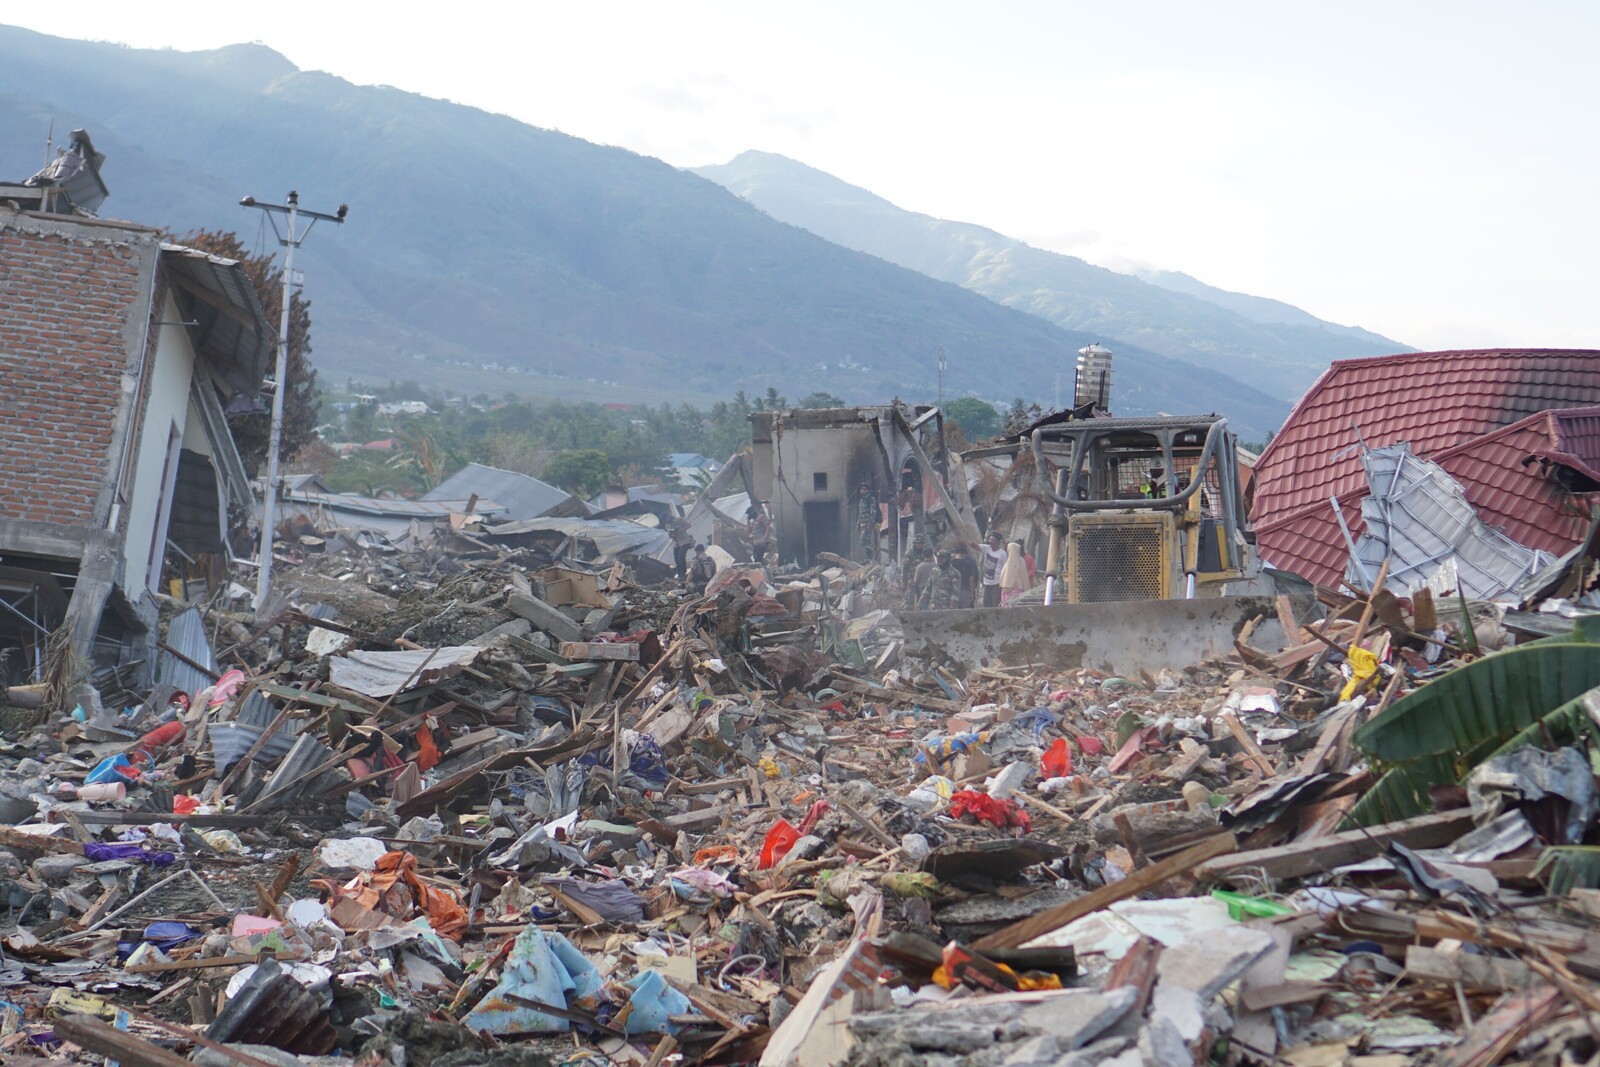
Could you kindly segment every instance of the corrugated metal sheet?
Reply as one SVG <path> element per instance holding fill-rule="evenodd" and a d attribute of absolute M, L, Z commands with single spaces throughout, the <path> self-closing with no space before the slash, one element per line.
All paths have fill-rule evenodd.
<path fill-rule="evenodd" d="M 291 745 L 287 754 L 268 778 L 258 799 L 244 810 L 248 811 L 260 805 L 265 811 L 292 800 L 313 783 L 308 781 L 293 786 L 297 779 L 329 761 L 335 753 L 308 734 L 302 734 Z"/>
<path fill-rule="evenodd" d="M 338 1037 L 316 997 L 288 975 L 275 959 L 267 959 L 260 964 L 245 985 L 225 1005 L 217 1017 L 207 1028 L 207 1035 L 214 1041 L 265 1045 L 302 1055 L 321 1055 L 329 1052 L 337 1045 Z"/>
<path fill-rule="evenodd" d="M 261 735 L 267 724 L 253 724 L 240 722 L 212 723 L 207 729 L 207 736 L 211 743 L 215 765 L 218 769 L 229 767 L 243 756 Z M 254 762 L 271 764 L 286 757 L 297 738 L 287 730 L 280 729 L 262 748 L 254 758 Z"/>
<path fill-rule="evenodd" d="M 491 537 L 507 537 L 531 533 L 552 532 L 592 542 L 603 557 L 627 554 L 658 556 L 670 547 L 670 537 L 664 530 L 645 527 L 637 523 L 621 520 L 541 518 L 493 526 L 484 535 Z"/>
<path fill-rule="evenodd" d="M 404 687 L 413 688 L 453 676 L 472 662 L 483 649 L 476 646 L 448 646 L 437 650 L 375 651 L 353 651 L 347 655 L 329 659 L 329 679 L 332 684 L 379 699 L 393 695 Z"/>
<path fill-rule="evenodd" d="M 189 608 L 174 618 L 169 625 L 165 643 L 189 659 L 206 667 L 217 673 L 216 662 L 206 635 L 203 620 L 198 608 Z M 180 660 L 169 652 L 161 650 L 158 656 L 157 671 L 157 683 L 170 685 L 192 695 L 213 684 L 214 678 Z"/>
<path fill-rule="evenodd" d="M 1411 454 L 1404 444 L 1367 451 L 1362 458 L 1372 492 L 1362 503 L 1362 513 L 1366 531 L 1348 568 L 1348 575 L 1359 588 L 1368 586 L 1385 559 L 1389 559 L 1388 587 L 1401 595 L 1428 582 L 1445 564 L 1453 562 L 1460 589 L 1473 599 L 1496 599 L 1550 561 L 1550 555 L 1524 547 L 1485 525 L 1467 499 L 1463 487 L 1439 465 Z"/>
<path fill-rule="evenodd" d="M 472 462 L 423 495 L 420 500 L 432 502 L 455 502 L 458 510 L 472 497 L 477 496 L 480 502 L 492 501 L 504 506 L 504 518 L 513 521 L 536 518 L 550 513 L 568 502 L 571 495 L 534 477 Z"/>

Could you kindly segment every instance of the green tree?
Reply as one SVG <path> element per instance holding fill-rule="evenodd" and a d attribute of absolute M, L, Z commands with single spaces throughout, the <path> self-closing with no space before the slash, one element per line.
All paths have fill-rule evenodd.
<path fill-rule="evenodd" d="M 315 428 L 319 423 L 320 397 L 315 372 L 309 360 L 311 351 L 309 303 L 297 292 L 291 296 L 284 410 L 279 458 L 286 461 L 305 446 L 317 439 Z M 221 257 L 238 260 L 256 290 L 275 344 L 282 306 L 282 272 L 270 255 L 250 255 L 238 235 L 230 231 L 201 230 L 194 231 L 179 239 L 179 243 Z M 230 426 L 245 467 L 254 476 L 264 468 L 270 442 L 271 420 L 269 403 L 267 412 L 231 417 Z M 270 366 L 275 369 L 276 349 Z"/>
<path fill-rule="evenodd" d="M 377 438 L 381 432 L 377 422 L 375 405 L 357 403 L 346 412 L 345 425 L 345 436 L 348 441 L 359 444 L 364 444 Z"/>
<path fill-rule="evenodd" d="M 805 409 L 841 408 L 847 406 L 843 400 L 829 393 L 820 391 L 809 394 L 798 402 L 798 407 Z"/>
<path fill-rule="evenodd" d="M 943 408 L 944 420 L 957 424 L 969 442 L 977 442 L 998 436 L 1001 428 L 1001 414 L 992 404 L 971 396 L 965 396 L 947 403 Z"/>
<path fill-rule="evenodd" d="M 587 497 L 599 492 L 616 477 L 615 468 L 605 452 L 592 448 L 580 448 L 558 452 L 547 463 L 541 476 L 545 480 L 565 490 Z"/>

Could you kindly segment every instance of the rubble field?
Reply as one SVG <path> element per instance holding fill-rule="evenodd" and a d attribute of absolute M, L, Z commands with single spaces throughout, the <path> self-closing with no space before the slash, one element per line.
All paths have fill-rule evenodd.
<path fill-rule="evenodd" d="M 1 690 L 0 1060 L 7 1064 L 284 1065 L 761 1064 L 766 1067 L 1259 1063 L 1298 1067 L 1600 1063 L 1599 627 L 1581 611 L 1546 613 L 1572 628 L 1523 643 L 1501 612 L 1454 597 L 1311 588 L 1243 621 L 1226 656 L 1122 675 L 1092 664 L 920 661 L 906 652 L 894 572 L 839 559 L 787 574 L 725 564 L 702 596 L 639 581 L 621 559 L 578 563 L 457 534 L 404 554 L 337 543 L 281 565 L 277 600 L 259 615 L 232 610 L 227 599 L 166 600 L 155 689 L 125 690 L 115 676 Z"/>

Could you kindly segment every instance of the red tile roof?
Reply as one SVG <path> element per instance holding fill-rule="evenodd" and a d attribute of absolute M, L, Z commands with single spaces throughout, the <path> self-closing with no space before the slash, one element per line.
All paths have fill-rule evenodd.
<path fill-rule="evenodd" d="M 1342 576 L 1347 552 L 1328 498 L 1338 496 L 1355 537 L 1362 529 L 1358 504 L 1367 490 L 1358 452 L 1361 440 L 1374 448 L 1406 440 L 1415 453 L 1438 462 L 1461 482 L 1483 519 L 1525 545 L 1562 553 L 1587 531 L 1586 501 L 1564 492 L 1547 478 L 1541 458 L 1599 478 L 1600 434 L 1600 401 L 1600 352 L 1587 350 L 1489 350 L 1414 354 L 1336 362 L 1313 385 L 1260 458 L 1255 471 L 1252 518 L 1262 559 L 1328 585 Z"/>

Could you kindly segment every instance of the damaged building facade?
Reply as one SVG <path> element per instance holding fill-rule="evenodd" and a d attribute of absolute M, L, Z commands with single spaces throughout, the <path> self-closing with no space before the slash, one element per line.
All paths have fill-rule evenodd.
<path fill-rule="evenodd" d="M 225 553 L 229 511 L 246 516 L 252 504 L 248 479 L 227 425 L 227 410 L 255 409 L 274 337 L 254 290 L 239 264 L 164 241 L 155 229 L 60 211 L 0 210 L 0 303 L 7 311 L 0 323 L 0 647 L 7 651 L 1 676 L 12 684 L 41 678 L 49 633 L 64 625 L 78 663 L 150 669 L 156 608 L 153 599 L 170 548 L 192 559 L 204 553 Z"/>
<path fill-rule="evenodd" d="M 752 414 L 752 471 L 757 497 L 769 502 L 775 522 L 779 558 L 808 564 L 824 552 L 849 557 L 858 550 L 854 533 L 857 487 L 865 482 L 879 503 L 881 516 L 895 515 L 897 521 L 887 523 L 887 545 L 898 559 L 900 543 L 926 532 L 927 515 L 944 506 L 953 517 L 959 513 L 949 500 L 946 472 L 928 457 L 944 452 L 934 444 L 942 435 L 942 417 L 937 408 L 896 403 L 887 406 L 757 412 Z"/>

